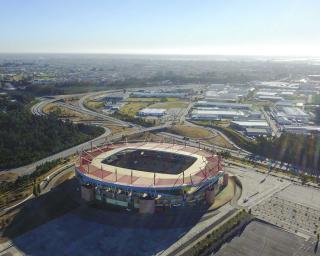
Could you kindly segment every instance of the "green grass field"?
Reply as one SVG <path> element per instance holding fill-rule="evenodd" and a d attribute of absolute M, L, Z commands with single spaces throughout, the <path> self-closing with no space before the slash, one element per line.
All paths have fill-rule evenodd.
<path fill-rule="evenodd" d="M 126 101 L 131 102 L 159 102 L 163 99 L 161 98 L 130 98 L 132 97 L 128 98 L 127 97 Z M 166 98 L 167 102 L 180 101 L 180 99 L 176 98 Z"/>
<path fill-rule="evenodd" d="M 150 103 L 142 102 L 130 102 L 124 105 L 124 106 L 120 108 L 119 112 L 121 113 L 119 114 L 126 114 L 124 115 L 134 116 L 142 109 L 148 107 L 149 104 L 150 106 Z"/>
<path fill-rule="evenodd" d="M 180 108 L 186 108 L 188 105 L 188 103 L 180 101 L 173 101 L 171 102 L 162 102 L 156 103 L 152 105 L 148 106 L 151 108 L 161 108 L 165 109 Z"/>

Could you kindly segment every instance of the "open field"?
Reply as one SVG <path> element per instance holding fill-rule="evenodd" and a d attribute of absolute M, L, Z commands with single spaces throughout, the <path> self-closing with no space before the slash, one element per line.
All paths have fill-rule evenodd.
<path fill-rule="evenodd" d="M 95 110 L 102 108 L 104 106 L 104 102 L 100 102 L 92 100 L 87 100 L 89 101 L 85 101 L 84 104 L 87 108 Z"/>
<path fill-rule="evenodd" d="M 120 133 L 124 134 L 122 135 L 126 135 L 126 134 L 137 130 L 136 128 L 126 127 L 119 126 L 107 124 L 106 124 L 102 126 L 109 129 L 110 129 L 111 132 L 110 135 L 114 135 Z"/>
<path fill-rule="evenodd" d="M 224 127 L 228 127 L 230 123 L 230 120 L 220 120 L 218 121 L 193 121 L 193 123 L 203 126 L 215 125 Z"/>
<path fill-rule="evenodd" d="M 158 98 L 131 98 L 131 97 L 126 99 L 127 102 L 159 102 L 163 100 L 164 99 Z M 176 98 L 166 98 L 166 101 L 169 102 L 179 101 L 182 99 Z"/>
<path fill-rule="evenodd" d="M 216 133 L 211 132 L 204 128 L 193 126 L 178 125 L 170 128 L 168 128 L 168 131 L 173 133 L 179 135 L 191 138 L 191 139 L 200 140 L 207 143 L 214 145 L 221 146 L 227 148 L 233 148 L 233 146 L 226 140 L 223 137 Z"/>
<path fill-rule="evenodd" d="M 64 102 L 71 105 L 78 106 L 79 106 L 79 98 L 75 97 L 76 98 L 68 98 L 64 99 Z"/>
<path fill-rule="evenodd" d="M 153 104 L 148 107 L 153 108 L 159 108 L 164 109 L 181 108 L 186 108 L 188 105 L 188 103 L 180 101 L 174 101 L 170 102 L 161 102 Z"/>
<path fill-rule="evenodd" d="M 60 106 L 54 103 L 49 103 L 43 108 L 43 112 L 48 113 L 54 112 L 58 114 L 59 117 L 64 118 L 68 118 L 72 120 L 73 121 L 90 120 L 92 120 L 96 119 L 91 116 L 72 110 L 69 109 L 62 106 Z"/>
<path fill-rule="evenodd" d="M 142 109 L 147 107 L 151 104 L 150 103 L 142 102 L 131 102 L 124 105 L 124 106 L 120 108 L 119 112 L 121 113 L 119 114 L 124 114 L 133 117 Z"/>
<path fill-rule="evenodd" d="M 4 181 L 8 182 L 15 181 L 18 176 L 17 174 L 9 172 L 0 172 L 0 183 Z"/>
<path fill-rule="evenodd" d="M 172 131 L 172 132 L 180 135 L 189 137 L 192 139 L 199 139 L 210 138 L 217 135 L 203 128 L 198 127 L 188 126 L 177 125 L 169 129 Z"/>

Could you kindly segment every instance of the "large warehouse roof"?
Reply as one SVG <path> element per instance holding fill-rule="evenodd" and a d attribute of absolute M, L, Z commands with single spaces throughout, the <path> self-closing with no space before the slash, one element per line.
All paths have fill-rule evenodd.
<path fill-rule="evenodd" d="M 223 108 L 246 109 L 250 109 L 252 106 L 252 104 L 248 104 L 232 103 L 217 102 L 203 101 L 198 101 L 196 104 L 196 105 L 201 106 L 210 106 L 214 107 Z"/>
<path fill-rule="evenodd" d="M 247 127 L 258 127 L 262 128 L 265 127 L 269 127 L 268 123 L 265 121 L 233 121 L 231 122 L 240 126 Z"/>
<path fill-rule="evenodd" d="M 216 115 L 221 116 L 219 115 L 228 116 L 244 116 L 244 113 L 242 111 L 234 110 L 207 110 L 197 109 L 192 112 L 193 115 L 208 115 L 208 116 L 212 115 Z"/>
<path fill-rule="evenodd" d="M 282 109 L 285 113 L 286 114 L 290 116 L 303 116 L 308 117 L 308 114 L 304 112 L 304 111 L 299 108 L 293 107 L 283 107 Z"/>

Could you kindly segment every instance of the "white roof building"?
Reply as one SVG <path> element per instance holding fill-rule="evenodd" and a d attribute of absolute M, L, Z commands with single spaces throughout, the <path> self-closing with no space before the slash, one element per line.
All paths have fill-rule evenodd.
<path fill-rule="evenodd" d="M 231 124 L 234 124 L 240 126 L 244 128 L 270 128 L 268 123 L 265 121 L 232 121 Z"/>
<path fill-rule="evenodd" d="M 230 119 L 237 118 L 245 116 L 245 115 L 242 111 L 229 109 L 231 110 L 225 109 L 226 110 L 218 109 L 210 109 L 212 110 L 206 109 L 196 109 L 192 111 L 192 119 L 203 120 L 211 120 L 226 119 Z"/>
<path fill-rule="evenodd" d="M 162 116 L 166 114 L 166 109 L 150 108 L 145 108 L 141 110 L 138 113 L 139 116 Z"/>

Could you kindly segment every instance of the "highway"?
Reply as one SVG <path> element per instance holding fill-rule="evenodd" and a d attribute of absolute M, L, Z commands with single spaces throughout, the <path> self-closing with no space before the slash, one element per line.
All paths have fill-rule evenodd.
<path fill-rule="evenodd" d="M 79 106 L 76 106 L 59 101 L 59 99 L 64 99 L 69 97 L 73 97 L 76 95 L 62 95 L 58 96 L 54 99 L 46 99 L 42 102 L 38 103 L 31 108 L 32 113 L 40 115 L 44 115 L 42 109 L 45 105 L 55 101 L 62 106 L 73 110 L 82 113 L 96 117 L 98 119 L 96 122 L 98 126 L 101 121 L 109 122 L 111 124 L 128 127 L 128 126 L 137 128 L 140 130 L 136 133 L 148 131 L 148 129 L 141 127 L 137 125 L 114 118 L 101 113 L 98 113 L 85 107 L 84 103 L 88 98 L 100 96 L 109 93 L 119 92 L 119 90 L 111 90 L 109 91 L 96 92 L 88 94 L 80 94 L 76 96 L 80 96 L 79 102 Z M 218 134 L 228 141 L 232 145 L 238 150 L 229 149 L 200 142 L 201 147 L 208 149 L 214 149 L 218 151 L 226 151 L 230 152 L 232 156 L 240 158 L 250 158 L 252 161 L 256 157 L 263 159 L 265 158 L 257 156 L 241 148 L 229 139 L 226 135 L 219 131 L 213 128 L 206 127 L 206 129 Z M 188 106 L 186 110 L 181 112 L 179 116 L 179 121 L 183 121 L 186 125 L 195 126 L 199 126 L 195 124 L 187 121 L 186 118 L 188 111 L 192 106 L 192 101 Z M 279 161 L 272 161 L 272 166 L 273 168 L 277 167 L 287 172 L 289 164 L 283 163 Z M 174 138 L 179 141 L 184 143 L 184 137 L 173 134 L 166 132 L 168 133 L 162 133 L 163 136 Z M 164 126 L 157 126 L 152 130 L 158 130 L 165 127 L 169 127 L 171 124 L 171 122 L 167 122 Z M 199 142 L 190 140 L 188 144 L 195 146 L 199 146 Z M 262 164 L 268 167 L 271 164 L 266 161 L 262 162 L 256 161 L 257 163 Z M 21 168 L 13 172 L 22 172 Z M 72 154 L 77 153 L 74 150 L 69 153 Z M 34 168 L 26 168 L 30 170 L 26 172 L 28 173 Z M 64 158 L 68 153 L 63 153 Z"/>
<path fill-rule="evenodd" d="M 56 99 L 49 99 L 39 98 L 41 101 L 38 103 L 32 106 L 31 109 L 32 114 L 35 115 L 41 116 L 45 115 L 45 112 L 44 114 L 43 109 L 47 104 L 52 103 L 58 100 Z"/>
<path fill-rule="evenodd" d="M 131 123 L 122 121 L 91 110 L 87 109 L 84 105 L 85 100 L 91 97 L 107 93 L 107 90 L 102 92 L 97 92 L 85 95 L 82 95 L 79 101 L 79 107 L 59 101 L 55 101 L 62 106 L 85 114 L 90 115 L 95 117 L 101 121 L 107 121 L 114 124 L 135 127 L 141 129 L 136 133 L 147 131 L 158 130 L 162 128 L 168 127 L 171 125 L 171 121 L 167 123 L 163 126 L 154 127 L 153 129 L 147 128 L 143 128 Z M 173 138 L 182 143 L 186 143 L 191 146 L 195 146 L 198 147 L 199 145 L 203 148 L 213 150 L 222 151 L 226 151 L 230 152 L 232 156 L 239 158 L 248 158 L 252 157 L 252 153 L 242 149 L 234 143 L 225 135 L 221 132 L 213 128 L 205 128 L 211 131 L 218 134 L 228 141 L 232 145 L 238 150 L 229 149 L 206 143 L 193 140 L 189 140 L 188 142 L 185 142 L 184 137 L 166 132 L 167 133 L 161 133 L 162 136 L 167 137 Z M 40 113 L 43 114 L 42 109 L 45 105 L 54 101 L 54 99 L 45 99 L 44 103 L 39 103 L 35 105 L 32 109 L 34 114 Z M 189 111 L 183 111 L 178 119 L 185 122 L 185 124 L 192 126 L 199 126 L 195 124 L 190 122 L 185 119 Z M 190 109 L 193 103 L 189 103 L 188 109 Z M 274 164 L 280 166 L 281 162 L 277 162 Z M 74 150 L 69 153 L 74 154 L 77 150 Z M 68 155 L 63 153 L 62 155 L 65 157 Z M 59 99 L 63 97 L 60 95 Z M 21 171 L 20 168 L 17 172 Z M 119 135 L 121 138 L 122 134 Z M 113 90 L 109 92 L 114 92 Z"/>
<path fill-rule="evenodd" d="M 94 116 L 102 118 L 104 120 L 108 121 L 124 126 L 129 127 L 131 124 L 127 122 L 111 117 L 91 110 L 85 107 L 84 102 L 89 98 L 100 95 L 104 93 L 113 93 L 121 91 L 122 90 L 112 90 L 108 91 L 104 91 L 103 93 L 99 92 L 92 93 L 84 96 L 79 99 L 79 108 L 76 109 L 76 112 L 77 111 L 88 114 Z"/>
<path fill-rule="evenodd" d="M 38 103 L 31 108 L 32 113 L 36 115 L 43 115 L 43 107 L 47 104 L 55 101 L 62 106 L 86 114 L 97 117 L 97 123 L 106 121 L 117 125 L 126 126 L 133 126 L 139 129 L 126 135 L 132 135 L 144 132 L 151 132 L 158 131 L 158 134 L 166 138 L 170 138 L 178 143 L 209 150 L 220 151 L 228 151 L 233 157 L 242 158 L 249 158 L 254 155 L 240 148 L 221 132 L 211 128 L 207 129 L 219 134 L 234 145 L 236 149 L 229 149 L 188 138 L 170 133 L 162 131 L 171 125 L 171 121 L 164 125 L 147 128 L 140 127 L 114 118 L 110 118 L 107 116 L 85 108 L 83 102 L 88 96 L 82 96 L 82 103 L 79 103 L 79 107 L 62 102 L 56 100 L 58 99 L 46 99 Z M 277 193 L 286 189 L 292 183 L 288 181 L 280 181 L 273 177 L 268 177 L 267 181 L 261 183 L 261 174 L 257 174 L 253 168 L 248 168 L 244 171 L 238 167 L 226 168 L 238 175 L 245 188 L 241 197 L 250 197 L 249 201 L 241 203 L 243 207 L 252 208 L 257 212 L 261 211 L 262 206 L 256 207 L 261 204 L 268 198 L 272 198 Z M 122 133 L 110 136 L 110 130 L 106 129 L 105 133 L 97 138 L 63 151 L 26 166 L 17 168 L 10 170 L 20 175 L 30 173 L 35 170 L 36 166 L 43 163 L 54 159 L 66 157 L 74 154 L 82 150 L 90 149 L 92 145 L 99 146 L 107 142 L 114 142 L 121 139 L 123 135 Z M 202 230 L 199 229 L 197 235 L 193 235 L 188 240 L 188 244 L 195 241 L 215 226 L 224 219 L 227 219 L 237 210 L 228 208 L 225 215 L 212 223 Z M 73 169 L 73 162 L 71 166 L 63 167 L 66 169 L 58 170 L 47 179 L 52 182 L 43 181 L 41 185 L 44 193 L 50 190 L 51 186 L 58 177 L 67 171 Z M 187 122 L 188 125 L 196 126 L 195 124 L 185 121 L 185 117 L 189 111 L 184 111 L 179 118 L 179 121 Z M 175 248 L 171 255 L 175 255 L 183 249 L 186 244 L 184 243 Z M 9 207 L 11 209 L 18 206 L 33 196 L 31 195 L 23 201 L 16 205 Z M 267 167 L 269 163 L 262 163 Z M 275 162 L 276 165 L 281 163 Z"/>

